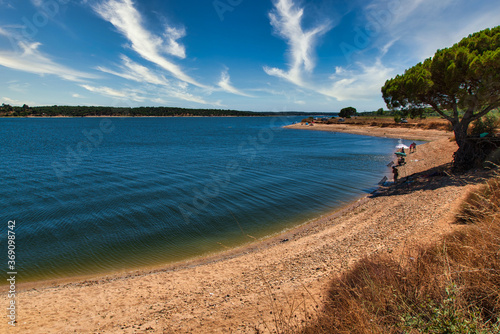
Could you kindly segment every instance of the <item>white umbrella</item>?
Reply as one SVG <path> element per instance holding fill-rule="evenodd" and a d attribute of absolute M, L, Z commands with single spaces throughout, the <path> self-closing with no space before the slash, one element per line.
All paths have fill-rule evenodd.
<path fill-rule="evenodd" d="M 402 143 L 402 139 L 399 139 L 399 143 L 396 147 L 396 149 L 402 149 L 400 148 L 408 149 L 410 148 Z"/>

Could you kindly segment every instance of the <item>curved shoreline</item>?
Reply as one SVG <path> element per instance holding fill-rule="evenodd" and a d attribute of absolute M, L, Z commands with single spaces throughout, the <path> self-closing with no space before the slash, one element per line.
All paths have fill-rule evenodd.
<path fill-rule="evenodd" d="M 361 195 L 346 203 L 339 206 L 331 211 L 311 219 L 284 231 L 276 233 L 253 242 L 247 243 L 227 250 L 223 250 L 204 255 L 200 255 L 190 259 L 170 263 L 166 263 L 138 268 L 132 268 L 113 271 L 103 273 L 82 275 L 63 277 L 34 281 L 23 283 L 18 283 L 17 287 L 23 290 L 30 289 L 71 284 L 81 282 L 108 280 L 112 280 L 155 273 L 158 272 L 180 270 L 188 268 L 226 260 L 233 258 L 274 245 L 285 239 L 289 239 L 291 235 L 300 234 L 309 225 L 311 225 L 323 217 L 328 216 L 336 216 L 346 211 L 350 210 L 353 206 L 357 206 L 359 201 L 366 200 L 369 194 Z M 305 126 L 299 123 L 289 125 L 282 127 L 286 129 L 297 129 L 347 133 L 364 136 L 379 137 L 426 141 L 432 141 L 447 138 L 451 135 L 447 132 L 438 130 L 422 130 L 390 128 L 382 128 L 383 131 L 373 131 L 381 128 L 369 126 L 350 125 L 342 124 L 328 124 L 330 125 L 316 124 L 313 126 Z M 0 292 L 3 292 L 7 285 L 0 285 Z"/>
<path fill-rule="evenodd" d="M 50 282 L 37 286 L 24 285 L 18 295 L 20 305 L 17 330 L 23 333 L 36 333 L 41 330 L 46 333 L 76 332 L 159 332 L 201 333 L 226 331 L 243 332 L 266 328 L 264 322 L 273 322 L 269 311 L 278 305 L 286 307 L 285 299 L 303 297 L 305 290 L 318 298 L 312 304 L 320 302 L 330 277 L 343 271 L 363 256 L 381 252 L 400 252 L 415 240 L 431 240 L 451 229 L 449 223 L 455 209 L 470 187 L 451 185 L 434 189 L 369 198 L 366 196 L 329 214 L 261 242 L 210 257 L 147 271 L 138 271 L 63 282 Z M 409 156 L 407 174 L 421 172 L 450 161 L 455 146 L 448 139 L 420 145 L 416 154 Z M 3 293 L 3 303 L 7 299 Z"/>

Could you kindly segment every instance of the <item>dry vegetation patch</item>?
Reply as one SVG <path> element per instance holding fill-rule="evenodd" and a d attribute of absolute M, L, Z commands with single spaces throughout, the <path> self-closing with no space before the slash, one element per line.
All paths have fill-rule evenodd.
<path fill-rule="evenodd" d="M 304 333 L 500 333 L 500 177 L 496 176 L 478 191 L 471 194 L 465 202 L 456 220 L 456 224 L 461 224 L 463 228 L 445 237 L 434 245 L 407 252 L 398 261 L 384 254 L 365 258 L 352 269 L 332 281 L 327 301 L 322 310 L 314 314 L 316 320 L 301 331 Z"/>

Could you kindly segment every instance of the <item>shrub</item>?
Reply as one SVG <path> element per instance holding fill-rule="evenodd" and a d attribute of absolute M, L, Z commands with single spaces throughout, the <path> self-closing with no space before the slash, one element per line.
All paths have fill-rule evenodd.
<path fill-rule="evenodd" d="M 491 134 L 495 132 L 495 130 L 499 127 L 500 123 L 498 116 L 496 116 L 492 114 L 491 114 L 481 118 L 480 118 L 473 122 L 472 127 L 470 131 L 470 134 L 474 136 L 478 136 L 483 133 L 487 133 Z"/>

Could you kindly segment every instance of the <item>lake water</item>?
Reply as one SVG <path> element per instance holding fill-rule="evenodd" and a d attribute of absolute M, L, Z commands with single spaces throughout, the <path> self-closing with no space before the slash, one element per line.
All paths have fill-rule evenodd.
<path fill-rule="evenodd" d="M 253 241 L 248 235 L 260 239 L 300 224 L 319 215 L 333 210 L 371 191 L 388 171 L 386 167 L 399 140 L 326 132 L 283 129 L 283 125 L 290 124 L 301 119 L 296 117 L 244 117 L 240 118 L 118 118 L 0 119 L 2 195 L 0 199 L 3 221 L 2 244 L 6 245 L 7 221 L 16 220 L 16 265 L 18 281 L 23 282 L 53 278 L 111 272 L 170 263 L 224 250 Z"/>

